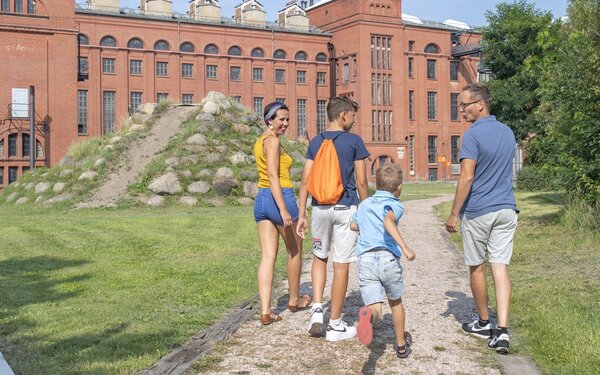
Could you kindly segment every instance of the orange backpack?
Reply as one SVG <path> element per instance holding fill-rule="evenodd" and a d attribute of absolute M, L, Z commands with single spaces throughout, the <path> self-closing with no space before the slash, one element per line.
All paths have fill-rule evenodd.
<path fill-rule="evenodd" d="M 345 189 L 342 180 L 340 165 L 337 153 L 333 141 L 343 133 L 341 133 L 331 139 L 327 139 L 321 134 L 323 141 L 314 159 L 312 168 L 308 178 L 307 186 L 308 190 L 312 196 L 321 205 L 333 205 L 337 203 L 341 197 Z"/>

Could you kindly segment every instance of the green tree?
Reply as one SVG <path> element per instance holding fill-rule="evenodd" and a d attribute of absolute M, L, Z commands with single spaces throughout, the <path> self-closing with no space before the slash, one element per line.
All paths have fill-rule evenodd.
<path fill-rule="evenodd" d="M 504 2 L 497 5 L 496 12 L 487 11 L 488 26 L 483 29 L 483 36 L 482 43 L 485 48 L 483 64 L 491 70 L 495 78 L 488 83 L 493 96 L 491 111 L 513 129 L 518 139 L 524 139 L 532 133 L 544 133 L 544 127 L 537 120 L 534 114 L 540 103 L 539 96 L 537 92 L 539 75 L 539 63 L 542 58 L 544 49 L 538 41 L 541 33 L 557 32 L 557 26 L 553 24 L 551 13 L 538 10 L 524 0 L 520 0 L 510 4 Z"/>

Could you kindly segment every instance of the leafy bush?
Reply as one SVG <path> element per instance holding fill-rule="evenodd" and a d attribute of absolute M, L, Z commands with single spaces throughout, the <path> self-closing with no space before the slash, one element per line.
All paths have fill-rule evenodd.
<path fill-rule="evenodd" d="M 567 178 L 564 171 L 559 167 L 550 167 L 546 165 L 539 166 L 537 165 L 529 165 L 524 167 L 518 172 L 517 176 L 516 185 L 518 190 L 529 191 L 544 191 L 563 190 L 566 184 Z"/>

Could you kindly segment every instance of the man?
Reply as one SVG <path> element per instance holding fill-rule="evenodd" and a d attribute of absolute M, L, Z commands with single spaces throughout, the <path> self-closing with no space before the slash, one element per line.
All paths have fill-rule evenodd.
<path fill-rule="evenodd" d="M 318 151 L 325 139 L 332 139 L 338 157 L 344 191 L 336 204 L 321 204 L 313 197 L 312 224 L 313 258 L 311 276 L 313 291 L 313 300 L 309 330 L 310 336 L 322 336 L 323 322 L 323 296 L 327 273 L 327 263 L 330 255 L 333 261 L 333 275 L 331 295 L 330 321 L 326 328 L 325 336 L 328 341 L 337 341 L 351 338 L 356 335 L 356 328 L 348 325 L 342 320 L 341 315 L 347 289 L 350 263 L 356 261 L 355 246 L 358 234 L 350 230 L 349 224 L 359 202 L 368 197 L 368 187 L 365 160 L 369 155 L 361 137 L 348 131 L 353 127 L 358 104 L 346 97 L 336 97 L 330 99 L 327 106 L 328 125 L 326 131 L 315 137 L 309 143 L 300 190 L 299 205 L 300 214 L 297 225 L 297 234 L 304 239 L 307 227 L 306 205 L 308 194 L 308 180 Z M 329 176 L 333 179 L 337 176 Z"/>
<path fill-rule="evenodd" d="M 460 217 L 465 262 L 470 268 L 470 283 L 474 301 L 479 317 L 472 322 L 463 324 L 462 328 L 466 332 L 482 337 L 490 338 L 489 347 L 502 354 L 508 354 L 509 346 L 508 324 L 511 288 L 507 267 L 512 255 L 513 239 L 517 224 L 518 212 L 515 201 L 512 185 L 512 163 L 515 146 L 515 136 L 510 128 L 496 120 L 495 116 L 490 116 L 490 91 L 482 84 L 471 84 L 463 88 L 459 96 L 459 109 L 464 119 L 473 124 L 464 134 L 460 151 L 461 169 L 454 200 L 446 225 L 448 232 L 455 232 Z M 495 286 L 497 321 L 496 329 L 494 334 L 489 317 L 487 288 L 485 274 L 485 258 L 487 254 Z"/>

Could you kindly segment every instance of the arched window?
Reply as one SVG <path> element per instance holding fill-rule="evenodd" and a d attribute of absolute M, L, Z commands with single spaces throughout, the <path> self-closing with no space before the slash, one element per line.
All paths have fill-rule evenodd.
<path fill-rule="evenodd" d="M 78 34 L 78 40 L 80 45 L 89 45 L 89 40 L 87 36 L 83 34 Z"/>
<path fill-rule="evenodd" d="M 104 36 L 100 41 L 100 46 L 111 47 L 116 47 L 116 41 L 113 37 L 109 36 Z"/>
<path fill-rule="evenodd" d="M 185 42 L 180 45 L 180 51 L 182 52 L 186 52 L 193 53 L 195 50 L 194 46 L 189 42 Z"/>
<path fill-rule="evenodd" d="M 253 57 L 257 57 L 261 58 L 264 57 L 264 51 L 260 48 L 256 47 L 258 48 L 254 48 L 251 52 L 251 56 Z"/>
<path fill-rule="evenodd" d="M 36 140 L 36 158 L 44 158 L 44 151 L 41 142 Z"/>
<path fill-rule="evenodd" d="M 295 60 L 307 61 L 307 54 L 303 51 L 298 51 L 295 56 Z"/>
<path fill-rule="evenodd" d="M 136 38 L 133 38 L 129 40 L 127 46 L 129 48 L 135 48 L 140 49 L 144 48 L 144 44 L 143 43 L 140 39 Z"/>
<path fill-rule="evenodd" d="M 278 59 L 285 59 L 287 54 L 286 53 L 284 50 L 280 49 L 277 49 L 273 54 L 273 58 Z"/>
<path fill-rule="evenodd" d="M 154 50 L 159 50 L 168 51 L 169 49 L 169 43 L 163 40 L 158 40 L 154 45 Z"/>
<path fill-rule="evenodd" d="M 318 53 L 316 57 L 316 61 L 323 62 L 327 62 L 327 57 L 325 53 Z"/>
<path fill-rule="evenodd" d="M 424 50 L 425 53 L 439 54 L 440 53 L 439 48 L 436 44 L 431 43 L 427 45 Z"/>
<path fill-rule="evenodd" d="M 209 54 L 218 54 L 219 52 L 218 48 L 216 45 L 212 44 L 208 44 L 204 49 L 204 53 Z"/>
<path fill-rule="evenodd" d="M 231 46 L 228 51 L 228 55 L 233 56 L 241 56 L 241 51 L 240 47 L 236 46 Z"/>

